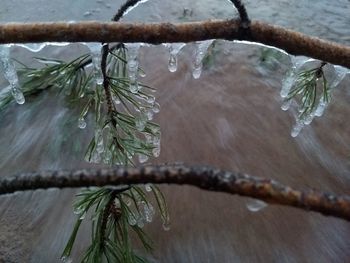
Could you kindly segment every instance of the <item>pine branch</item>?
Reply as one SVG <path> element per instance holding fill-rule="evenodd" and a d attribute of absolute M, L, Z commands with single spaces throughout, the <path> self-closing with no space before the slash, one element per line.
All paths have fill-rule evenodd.
<path fill-rule="evenodd" d="M 91 170 L 61 171 L 41 172 L 20 174 L 16 176 L 8 177 L 2 176 L 0 180 L 0 195 L 12 193 L 16 191 L 22 191 L 39 189 L 77 187 L 99 186 L 112 185 L 125 185 L 151 183 L 158 184 L 183 184 L 195 186 L 210 191 L 217 191 L 260 199 L 272 204 L 277 204 L 290 206 L 318 212 L 322 214 L 341 218 L 350 221 L 350 196 L 340 196 L 319 192 L 313 190 L 305 191 L 296 190 L 272 180 L 255 177 L 244 174 L 221 170 L 204 166 L 195 167 L 179 165 L 165 165 L 163 166 L 147 166 L 139 168 L 127 168 L 121 167 L 113 169 Z"/>
<path fill-rule="evenodd" d="M 280 27 L 257 21 L 252 21 L 249 27 L 250 34 L 242 34 L 240 19 L 234 19 L 232 20 L 219 20 L 176 24 L 166 23 L 134 24 L 111 22 L 104 23 L 96 22 L 62 23 L 64 22 L 48 23 L 9 23 L 0 25 L 0 44 L 13 43 L 42 42 L 113 42 L 121 42 L 125 43 L 136 42 L 141 42 L 153 44 L 181 42 L 191 42 L 212 39 L 223 39 L 230 40 L 239 39 L 248 41 L 257 42 L 279 48 L 293 55 L 303 55 L 334 64 L 341 65 L 350 69 L 350 47 L 312 37 Z"/>

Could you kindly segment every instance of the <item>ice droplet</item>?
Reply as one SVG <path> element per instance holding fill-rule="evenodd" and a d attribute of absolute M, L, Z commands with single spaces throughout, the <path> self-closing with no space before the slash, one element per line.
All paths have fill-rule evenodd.
<path fill-rule="evenodd" d="M 169 55 L 168 68 L 170 72 L 176 72 L 178 64 L 178 60 L 177 58 L 178 54 L 180 51 L 185 45 L 185 43 L 174 43 L 170 44 L 165 44 L 165 45 L 168 49 L 170 54 Z"/>
<path fill-rule="evenodd" d="M 103 82 L 103 76 L 101 68 L 101 64 L 102 48 L 101 43 L 86 43 L 87 47 L 90 49 L 93 67 L 94 77 L 95 75 L 95 80 L 97 85 L 101 85 Z"/>
<path fill-rule="evenodd" d="M 150 94 L 147 98 L 147 103 L 152 104 L 155 102 L 155 97 L 151 95 Z"/>
<path fill-rule="evenodd" d="M 146 192 L 151 192 L 152 190 L 151 184 L 145 184 L 145 188 Z"/>
<path fill-rule="evenodd" d="M 78 119 L 78 126 L 81 130 L 82 129 L 86 128 L 87 124 L 84 118 L 82 117 Z"/>
<path fill-rule="evenodd" d="M 193 62 L 192 69 L 192 75 L 194 79 L 198 79 L 200 77 L 202 70 L 203 63 L 203 59 L 205 56 L 208 49 L 213 42 L 213 40 L 205 40 L 207 41 L 197 42 L 196 45 L 196 49 Z"/>
<path fill-rule="evenodd" d="M 160 104 L 156 102 L 155 102 L 153 106 L 152 111 L 155 113 L 159 113 L 160 111 Z"/>
<path fill-rule="evenodd" d="M 139 154 L 138 157 L 139 162 L 141 163 L 145 163 L 148 159 L 149 157 L 148 156 L 143 154 Z"/>
<path fill-rule="evenodd" d="M 246 205 L 247 209 L 252 212 L 257 212 L 268 206 L 267 203 L 263 202 L 264 201 L 254 199 L 254 200 L 249 201 Z"/>

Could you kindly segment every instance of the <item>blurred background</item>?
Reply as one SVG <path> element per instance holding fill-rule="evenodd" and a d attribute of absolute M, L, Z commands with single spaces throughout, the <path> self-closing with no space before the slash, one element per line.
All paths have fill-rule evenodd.
<path fill-rule="evenodd" d="M 341 194 L 350 194 L 350 134 L 349 119 L 350 79 L 349 74 L 333 92 L 332 101 L 325 114 L 303 129 L 297 138 L 291 138 L 290 132 L 295 120 L 292 111 L 282 111 L 280 92 L 283 76 L 290 66 L 289 58 L 284 55 L 270 63 L 265 63 L 264 52 L 260 46 L 219 41 L 210 49 L 200 80 L 192 79 L 191 60 L 194 49 L 194 44 L 187 44 L 179 54 L 178 70 L 174 73 L 167 71 L 168 51 L 162 46 L 143 47 L 139 56 L 141 65 L 148 75 L 142 81 L 157 89 L 156 96 L 162 108 L 156 119 L 162 130 L 161 156 L 148 163 L 183 162 L 190 164 L 207 164 L 222 168 L 273 179 L 299 189 L 313 189 Z M 246 209 L 252 199 L 203 191 L 187 186 L 164 186 L 163 188 L 172 218 L 170 231 L 162 231 L 161 222 L 156 220 L 145 227 L 156 243 L 154 254 L 149 256 L 152 262 L 347 262 L 350 257 L 350 224 L 342 220 L 280 206 L 269 206 L 255 213 Z M 47 91 L 35 97 L 26 98 L 25 105 L 13 104 L 0 113 L 0 157 L 1 177 L 9 176 L 19 172 L 52 169 L 69 169 L 95 166 L 83 161 L 84 152 L 93 133 L 94 124 L 92 118 L 87 119 L 87 129 L 82 130 L 77 127 L 78 113 L 66 104 L 55 92 Z M 60 262 L 60 255 L 73 227 L 75 216 L 72 209 L 73 195 L 79 191 L 51 189 L 0 196 L 0 262 Z M 251 18 L 276 24 L 311 35 L 350 45 L 350 0 L 327 1 L 288 0 L 274 0 L 246 1 L 246 6 Z M 49 1 L 38 0 L 1 0 L 0 22 L 109 20 L 124 1 L 110 0 Z M 178 22 L 237 17 L 237 13 L 228 1 L 171 1 L 149 0 L 128 13 L 122 21 L 143 21 L 152 22 L 165 21 Z M 20 47 L 12 47 L 12 57 L 35 67 L 34 55 L 71 60 L 88 51 L 84 45 L 73 44 L 65 47 L 46 47 L 39 53 L 32 53 Z M 75 246 L 73 262 L 77 262 L 88 242 L 90 225 L 86 222 Z M 0 76 L 0 91 L 9 84 Z"/>

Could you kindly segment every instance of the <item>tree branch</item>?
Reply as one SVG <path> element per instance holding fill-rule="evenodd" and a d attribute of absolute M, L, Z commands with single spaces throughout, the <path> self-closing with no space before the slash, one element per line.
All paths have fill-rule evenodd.
<path fill-rule="evenodd" d="M 261 43 L 282 49 L 293 55 L 303 55 L 331 63 L 350 68 L 350 47 L 312 37 L 280 27 L 257 21 L 251 22 L 249 29 L 251 34 L 243 34 L 240 25 L 240 20 L 221 20 L 176 24 L 166 23 L 134 24 L 111 22 L 104 23 L 96 22 L 63 23 L 59 22 L 55 23 L 43 23 L 21 24 L 12 23 L 0 25 L 0 44 L 11 43 L 46 42 L 121 42 L 125 43 L 132 42 L 141 42 L 154 44 L 180 42 L 190 42 L 211 39 L 222 39 L 231 40 L 238 39 Z"/>
<path fill-rule="evenodd" d="M 147 166 L 139 168 L 127 168 L 121 167 L 113 169 L 41 172 L 27 173 L 5 178 L 1 176 L 0 183 L 0 195 L 12 193 L 16 191 L 22 191 L 39 189 L 76 187 L 102 186 L 140 184 L 148 183 L 163 184 L 183 184 L 195 186 L 206 190 L 223 192 L 260 199 L 272 204 L 277 204 L 291 206 L 313 211 L 323 214 L 341 218 L 350 221 L 350 196 L 339 196 L 318 192 L 313 190 L 305 191 L 296 190 L 272 180 L 249 176 L 244 174 L 225 171 L 209 167 L 201 166 L 195 167 L 180 165 L 163 165 L 161 166 Z"/>

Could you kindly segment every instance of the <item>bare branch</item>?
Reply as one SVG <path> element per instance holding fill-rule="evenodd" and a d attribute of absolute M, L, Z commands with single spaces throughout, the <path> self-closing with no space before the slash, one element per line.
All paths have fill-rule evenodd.
<path fill-rule="evenodd" d="M 256 42 L 280 48 L 293 55 L 303 55 L 331 63 L 340 65 L 350 68 L 350 47 L 312 37 L 283 28 L 256 21 L 252 22 L 249 28 L 251 34 L 243 34 L 240 25 L 240 20 L 218 20 L 214 21 L 195 22 L 178 24 L 165 23 L 133 24 L 114 22 L 101 23 L 97 22 L 61 23 L 44 23 L 20 24 L 12 23 L 0 25 L 0 44 L 8 43 L 47 42 L 121 42 L 125 43 L 132 42 L 141 42 L 154 44 L 180 42 L 190 42 L 211 39 L 222 39 L 231 40 L 238 39 Z"/>
<path fill-rule="evenodd" d="M 272 180 L 255 177 L 239 173 L 230 172 L 203 166 L 195 167 L 180 165 L 164 165 L 162 166 L 148 166 L 137 168 L 127 168 L 121 167 L 112 169 L 90 170 L 64 171 L 39 172 L 20 174 L 16 176 L 8 177 L 1 177 L 0 182 L 0 195 L 21 191 L 52 188 L 66 188 L 71 187 L 76 188 L 94 186 L 110 186 L 151 183 L 160 184 L 169 184 L 190 185 L 211 191 L 217 191 L 260 199 L 272 204 L 277 204 L 291 206 L 313 211 L 323 214 L 341 218 L 350 221 L 350 196 L 339 196 L 318 192 L 313 190 L 305 191 L 301 191 L 290 188 Z"/>

